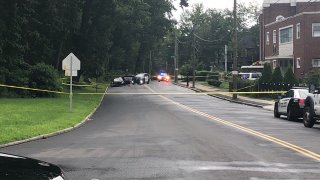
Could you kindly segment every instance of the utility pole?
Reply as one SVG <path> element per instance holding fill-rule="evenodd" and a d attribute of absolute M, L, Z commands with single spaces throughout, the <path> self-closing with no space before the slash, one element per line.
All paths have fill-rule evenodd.
<path fill-rule="evenodd" d="M 234 53 L 233 62 L 233 92 L 237 92 L 237 75 L 238 77 L 237 60 L 238 53 L 237 49 L 238 47 L 237 40 L 238 42 L 237 27 L 237 0 L 234 0 L 234 9 L 233 13 L 234 19 L 234 30 L 233 45 L 233 49 Z M 233 99 L 237 99 L 237 94 L 233 94 Z"/>
<path fill-rule="evenodd" d="M 196 52 L 195 37 L 194 26 L 193 29 L 193 34 L 192 32 L 193 37 L 192 46 L 193 50 L 192 54 L 192 58 L 193 74 L 193 79 L 192 88 L 195 88 L 195 79 L 196 71 L 195 73 L 196 67 Z"/>
<path fill-rule="evenodd" d="M 174 64 L 174 69 L 175 67 L 174 72 L 175 83 L 178 83 L 178 46 L 179 48 L 178 44 L 178 41 L 176 31 L 175 34 L 175 49 Z"/>
<path fill-rule="evenodd" d="M 149 66 L 149 75 L 151 78 L 151 74 L 152 72 L 151 73 L 152 69 L 152 52 L 150 49 L 150 53 Z"/>
<path fill-rule="evenodd" d="M 224 52 L 225 60 L 225 73 L 227 73 L 227 55 L 228 47 L 229 46 L 225 45 L 225 54 Z"/>

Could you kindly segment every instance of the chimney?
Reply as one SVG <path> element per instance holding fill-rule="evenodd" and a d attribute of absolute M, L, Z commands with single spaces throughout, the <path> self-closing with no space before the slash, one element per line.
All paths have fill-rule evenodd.
<path fill-rule="evenodd" d="M 290 0 L 290 4 L 291 8 L 290 6 L 291 12 L 291 16 L 293 16 L 297 14 L 297 2 L 296 1 L 298 0 Z"/>

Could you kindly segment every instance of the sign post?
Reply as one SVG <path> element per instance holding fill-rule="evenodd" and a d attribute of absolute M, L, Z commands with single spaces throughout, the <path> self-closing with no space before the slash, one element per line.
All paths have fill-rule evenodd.
<path fill-rule="evenodd" d="M 72 75 L 73 69 L 72 64 L 73 60 L 72 62 L 72 56 L 70 56 L 70 95 L 69 93 L 70 101 L 70 112 L 72 112 L 72 95 L 73 97 L 72 88 L 72 83 L 73 79 Z"/>
<path fill-rule="evenodd" d="M 62 69 L 65 70 L 65 76 L 70 76 L 70 91 L 69 95 L 70 101 L 70 112 L 72 112 L 72 108 L 73 90 L 72 86 L 73 84 L 73 76 L 77 76 L 77 71 L 80 70 L 80 65 L 81 63 L 79 59 L 72 53 L 70 53 L 62 62 Z"/>

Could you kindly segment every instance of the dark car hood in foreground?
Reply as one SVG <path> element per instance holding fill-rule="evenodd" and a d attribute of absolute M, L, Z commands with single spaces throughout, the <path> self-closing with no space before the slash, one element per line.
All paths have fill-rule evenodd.
<path fill-rule="evenodd" d="M 63 180 L 62 178 L 58 178 L 61 177 L 62 176 L 62 172 L 60 168 L 52 164 L 47 163 L 45 162 L 32 159 L 18 156 L 0 153 L 0 179 L 3 180 L 51 180 L 57 178 L 57 180 Z"/>

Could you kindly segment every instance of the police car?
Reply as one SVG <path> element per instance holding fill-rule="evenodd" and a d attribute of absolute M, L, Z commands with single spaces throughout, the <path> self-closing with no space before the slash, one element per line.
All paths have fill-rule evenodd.
<path fill-rule="evenodd" d="M 303 111 L 305 104 L 305 99 L 307 98 L 309 91 L 307 88 L 294 88 L 289 90 L 286 94 L 279 97 L 276 101 L 274 105 L 274 117 L 278 118 L 282 115 L 283 115 L 287 116 L 287 120 L 294 121 L 303 116 Z"/>
<path fill-rule="evenodd" d="M 167 81 L 167 83 L 170 79 L 170 76 L 166 73 L 160 73 L 157 77 L 157 78 L 159 82 L 162 81 Z"/>

